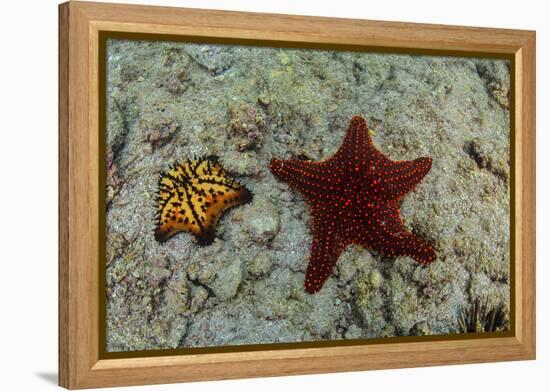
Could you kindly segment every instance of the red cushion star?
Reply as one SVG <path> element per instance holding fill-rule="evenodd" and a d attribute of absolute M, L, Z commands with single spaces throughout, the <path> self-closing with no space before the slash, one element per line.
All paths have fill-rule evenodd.
<path fill-rule="evenodd" d="M 435 260 L 436 255 L 431 245 L 425 240 L 406 230 L 399 212 L 399 203 L 401 198 L 415 187 L 429 171 L 431 167 L 431 158 L 421 158 L 411 161 L 391 161 L 373 146 L 366 122 L 362 117 L 356 116 L 352 119 L 343 142 L 336 154 L 322 162 L 271 159 L 270 168 L 274 175 L 302 193 L 308 203 L 313 218 L 312 241 L 311 253 L 305 281 L 306 292 L 313 293 L 319 291 L 330 274 L 340 255 L 348 244 L 357 244 L 377 251 L 390 257 L 409 256 L 421 263 L 427 264 Z"/>

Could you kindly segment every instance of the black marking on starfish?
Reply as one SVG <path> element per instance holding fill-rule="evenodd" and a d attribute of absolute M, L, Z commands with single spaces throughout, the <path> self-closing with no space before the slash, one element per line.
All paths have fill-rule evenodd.
<path fill-rule="evenodd" d="M 177 163 L 161 174 L 158 186 L 158 193 L 155 199 L 157 203 L 156 212 L 156 220 L 155 239 L 160 242 L 164 242 L 180 232 L 188 232 L 194 235 L 197 241 L 201 245 L 211 244 L 215 237 L 215 229 L 217 222 L 224 212 L 233 207 L 252 201 L 252 193 L 245 187 L 227 175 L 215 156 L 210 156 L 205 158 L 196 160 L 188 160 L 182 163 Z"/>

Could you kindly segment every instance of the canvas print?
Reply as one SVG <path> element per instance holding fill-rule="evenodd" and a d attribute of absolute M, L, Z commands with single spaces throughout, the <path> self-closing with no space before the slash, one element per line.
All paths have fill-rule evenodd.
<path fill-rule="evenodd" d="M 508 331 L 511 325 L 510 224 L 510 62 L 504 59 L 383 53 L 334 49 L 318 49 L 108 38 L 106 47 L 105 320 L 106 352 L 117 352 L 348 340 L 368 341 L 385 338 L 486 334 Z"/>

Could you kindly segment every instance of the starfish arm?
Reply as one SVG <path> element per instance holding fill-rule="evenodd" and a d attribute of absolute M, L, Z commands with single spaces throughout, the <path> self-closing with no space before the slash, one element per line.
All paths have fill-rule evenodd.
<path fill-rule="evenodd" d="M 431 169 L 432 159 L 426 157 L 416 159 L 412 161 L 398 161 L 396 162 L 390 161 L 379 166 L 377 172 L 373 173 L 375 179 L 371 181 L 371 186 L 376 194 L 380 197 L 387 199 L 396 199 L 401 197 L 410 191 L 414 189 L 417 185 Z"/>
<path fill-rule="evenodd" d="M 436 254 L 432 246 L 424 239 L 406 230 L 403 224 L 398 207 L 397 203 L 393 202 L 388 204 L 384 209 L 371 210 L 365 214 L 366 220 L 370 229 L 361 234 L 358 243 L 366 247 L 372 248 L 390 257 L 409 256 L 418 262 L 424 264 L 428 264 L 432 262 L 436 259 Z"/>
<path fill-rule="evenodd" d="M 368 157 L 368 153 L 372 146 L 372 142 L 366 121 L 362 117 L 354 116 L 350 123 L 343 141 L 339 149 L 331 159 L 343 163 L 346 169 L 351 173 L 366 172 L 369 164 Z"/>
<path fill-rule="evenodd" d="M 311 248 L 309 263 L 307 268 L 304 286 L 306 291 L 311 294 L 319 291 L 322 287 L 324 283 L 330 275 L 338 259 L 345 247 L 345 242 L 340 237 L 337 231 L 334 229 L 335 223 L 331 223 L 326 226 L 322 226 L 320 221 L 316 223 L 314 221 L 313 238 Z"/>
<path fill-rule="evenodd" d="M 431 245 L 424 239 L 418 236 L 411 233 L 408 233 L 405 238 L 401 241 L 401 255 L 411 256 L 415 261 L 426 265 L 431 263 L 436 260 L 436 255 L 435 251 Z"/>
<path fill-rule="evenodd" d="M 424 239 L 410 232 L 404 232 L 397 237 L 393 237 L 385 242 L 379 250 L 383 254 L 393 257 L 408 256 L 412 258 L 417 262 L 423 264 L 429 264 L 436 260 L 436 255 L 432 246 Z"/>
<path fill-rule="evenodd" d="M 308 199 L 328 198 L 333 194 L 337 193 L 337 186 L 342 181 L 339 168 L 334 167 L 330 167 L 328 163 L 294 160 L 282 160 L 273 158 L 270 163 L 270 169 L 275 176 L 281 180 L 287 183 L 293 188 L 299 191 Z"/>

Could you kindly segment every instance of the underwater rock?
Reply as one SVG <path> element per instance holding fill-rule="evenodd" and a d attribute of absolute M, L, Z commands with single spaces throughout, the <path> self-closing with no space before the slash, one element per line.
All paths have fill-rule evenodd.
<path fill-rule="evenodd" d="M 271 269 L 272 265 L 272 261 L 270 256 L 266 253 L 261 253 L 254 257 L 248 261 L 248 270 L 252 275 L 256 276 L 260 276 L 268 273 Z"/>
<path fill-rule="evenodd" d="M 222 47 L 214 45 L 188 45 L 185 49 L 186 51 L 197 64 L 208 71 L 213 76 L 218 75 L 231 67 L 233 60 L 232 51 L 233 51 L 231 47 Z"/>
<path fill-rule="evenodd" d="M 487 88 L 490 94 L 497 103 L 504 108 L 509 109 L 509 93 L 507 87 L 501 82 L 493 81 L 487 84 Z"/>
<path fill-rule="evenodd" d="M 185 335 L 187 331 L 188 325 L 188 318 L 184 316 L 179 316 L 172 321 L 169 332 L 168 336 L 167 341 L 168 346 L 172 348 L 177 348 L 180 344 L 180 342 Z"/>
<path fill-rule="evenodd" d="M 166 144 L 170 141 L 179 128 L 177 124 L 173 119 L 166 117 L 150 118 L 152 117 L 143 117 L 140 121 L 139 125 L 143 134 L 143 141 L 152 144 L 153 150 Z"/>
<path fill-rule="evenodd" d="M 358 339 L 362 337 L 362 329 L 358 326 L 354 324 L 351 324 L 346 332 L 345 331 L 344 338 L 347 339 Z"/>
<path fill-rule="evenodd" d="M 166 307 L 166 313 L 172 314 L 181 315 L 185 313 L 188 307 L 189 295 L 189 290 L 186 279 L 183 276 L 173 280 L 168 284 L 165 295 Z"/>
<path fill-rule="evenodd" d="M 431 335 L 431 329 L 427 321 L 422 321 L 420 322 L 415 324 L 409 331 L 409 335 L 414 336 L 420 336 Z"/>
<path fill-rule="evenodd" d="M 158 257 L 151 262 L 147 262 L 145 266 L 145 271 L 144 276 L 150 286 L 156 289 L 171 277 L 172 273 L 168 266 L 168 260 L 163 257 Z M 185 280 L 183 280 L 181 287 L 178 287 L 178 290 L 180 290 L 184 296 L 187 295 L 186 291 Z M 172 279 L 171 284 L 176 283 L 176 281 Z M 183 300 L 187 300 L 184 297 Z"/>
<path fill-rule="evenodd" d="M 243 153 L 239 152 L 235 149 L 229 149 L 223 153 L 221 159 L 225 168 L 230 172 L 242 176 L 253 176 L 265 169 L 263 162 L 259 161 L 255 152 L 253 151 L 248 151 Z"/>
<path fill-rule="evenodd" d="M 269 276 L 265 279 L 260 280 L 254 283 L 254 289 L 256 300 L 262 304 L 258 311 L 259 316 L 269 319 L 284 318 L 292 318 L 293 314 L 304 310 L 304 304 L 292 299 L 293 293 L 295 286 L 293 272 L 285 268 L 278 268 Z"/>
<path fill-rule="evenodd" d="M 177 96 L 186 91 L 189 86 L 190 77 L 191 75 L 190 68 L 192 61 L 189 56 L 189 55 L 179 48 L 169 48 L 164 54 L 164 64 L 165 70 L 161 69 L 156 86 L 166 89 L 171 94 Z"/>
<path fill-rule="evenodd" d="M 242 102 L 236 105 L 232 104 L 229 107 L 230 122 L 227 130 L 229 138 L 235 146 L 236 149 L 241 152 L 247 149 L 258 148 L 262 145 L 263 135 L 266 125 L 265 115 L 262 110 L 255 105 Z"/>
<path fill-rule="evenodd" d="M 509 78 L 508 69 L 497 66 L 495 63 L 487 60 L 476 59 L 475 62 L 477 72 L 479 76 L 484 82 L 489 96 L 495 100 L 502 108 L 509 109 L 509 94 L 508 90 Z"/>
<path fill-rule="evenodd" d="M 186 70 L 175 71 L 167 80 L 160 81 L 159 85 L 165 88 L 169 92 L 174 95 L 179 95 L 183 93 L 188 87 L 188 76 Z"/>
<path fill-rule="evenodd" d="M 209 296 L 208 291 L 204 287 L 200 286 L 195 286 L 192 290 L 192 297 L 190 307 L 190 314 L 194 314 L 203 308 Z"/>
<path fill-rule="evenodd" d="M 355 312 L 358 314 L 362 324 L 364 333 L 366 337 L 371 337 L 383 335 L 384 330 L 387 326 L 385 310 L 385 305 L 381 290 L 373 287 L 370 280 L 369 273 L 365 271 L 358 276 L 356 283 L 356 291 L 352 301 L 355 308 Z"/>
<path fill-rule="evenodd" d="M 392 323 L 399 335 L 406 335 L 413 326 L 417 323 L 419 318 L 426 308 L 422 306 L 421 300 L 418 297 L 417 289 L 403 274 L 407 277 L 406 273 L 401 273 L 395 269 L 391 271 L 388 281 L 388 285 L 391 292 L 389 303 L 387 305 L 387 309 L 392 319 Z M 400 265 L 405 270 L 406 266 Z"/>
<path fill-rule="evenodd" d="M 106 158 L 106 203 L 108 207 L 115 197 L 119 192 L 121 188 L 123 183 L 119 176 L 118 171 L 118 166 L 115 162 L 113 152 L 110 150 L 108 150 Z"/>
<path fill-rule="evenodd" d="M 304 329 L 310 337 L 337 338 L 336 325 L 345 312 L 345 306 L 336 304 L 334 297 L 336 285 L 330 281 L 327 285 L 327 289 L 313 297 L 304 292 L 302 284 L 303 273 L 296 273 L 286 268 L 275 268 L 267 278 L 255 282 L 254 287 L 255 296 L 254 300 L 261 304 L 257 309 L 259 317 L 270 320 L 279 319 L 289 319 L 292 324 L 292 334 Z"/>
<path fill-rule="evenodd" d="M 384 280 L 383 281 L 383 277 L 380 272 L 381 271 L 376 270 L 372 270 L 369 275 L 369 281 L 373 289 L 378 289 L 382 284 Z"/>
<path fill-rule="evenodd" d="M 500 151 L 496 151 L 494 145 L 490 143 L 484 142 L 478 138 L 474 138 L 465 144 L 464 150 L 476 163 L 479 168 L 486 169 L 498 177 L 506 181 L 508 180 L 509 172 L 508 164 L 501 158 L 502 154 Z"/>
<path fill-rule="evenodd" d="M 214 260 L 214 263 L 219 264 L 219 267 L 216 274 L 216 278 L 209 285 L 216 297 L 224 301 L 231 299 L 236 295 L 243 278 L 242 263 L 242 259 L 239 257 L 229 253 L 224 252 L 219 255 L 227 257 L 225 261 L 220 264 Z"/>
<path fill-rule="evenodd" d="M 344 285 L 350 282 L 354 282 L 361 273 L 366 270 L 370 270 L 376 266 L 376 262 L 371 253 L 360 246 L 349 246 L 344 252 L 336 264 L 338 280 L 339 285 Z"/>
<path fill-rule="evenodd" d="M 244 228 L 250 235 L 252 240 L 258 243 L 263 244 L 267 243 L 273 239 L 280 229 L 280 218 L 278 209 L 273 204 L 270 200 L 263 196 L 259 195 L 255 197 L 255 201 L 247 208 L 247 217 L 244 221 Z"/>
<path fill-rule="evenodd" d="M 130 129 L 130 120 L 135 116 L 135 112 L 136 107 L 135 102 L 135 98 L 133 95 L 127 96 L 120 96 L 120 94 L 113 94 L 108 101 L 108 114 L 110 118 L 109 128 L 107 134 L 107 141 L 108 149 L 116 155 L 125 145 Z"/>
<path fill-rule="evenodd" d="M 109 232 L 107 237 L 106 246 L 106 262 L 108 266 L 115 258 L 120 257 L 124 254 L 126 250 L 129 245 L 129 241 L 123 234 L 116 232 Z"/>
<path fill-rule="evenodd" d="M 132 82 L 138 79 L 141 73 L 137 66 L 136 66 L 132 64 L 122 64 L 119 68 L 121 85 L 124 85 Z"/>

